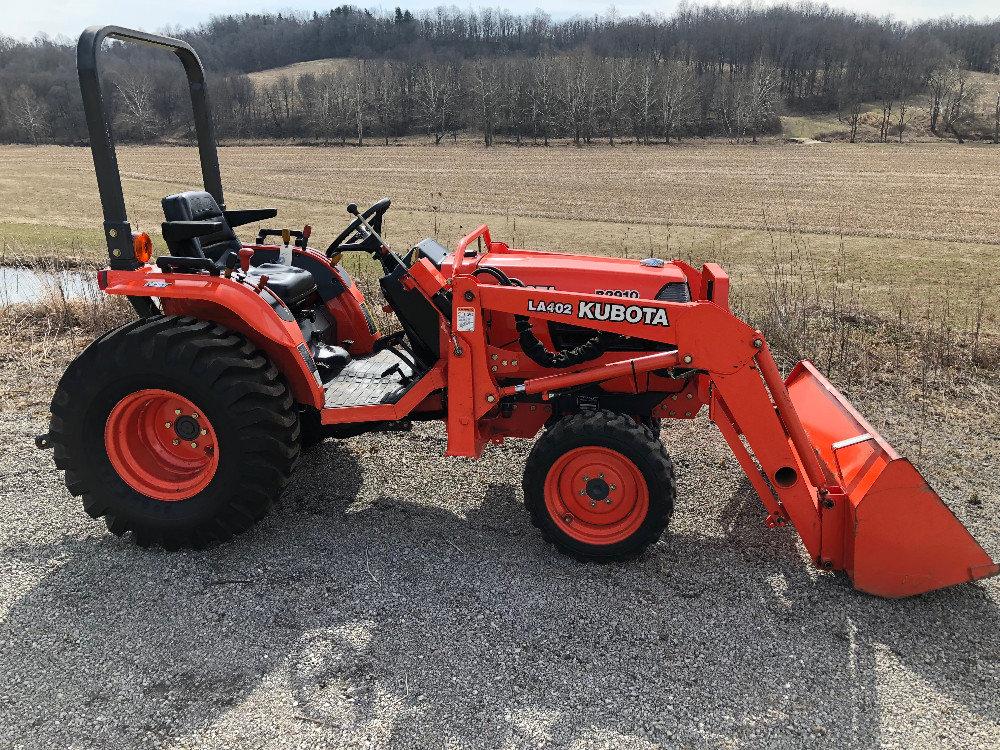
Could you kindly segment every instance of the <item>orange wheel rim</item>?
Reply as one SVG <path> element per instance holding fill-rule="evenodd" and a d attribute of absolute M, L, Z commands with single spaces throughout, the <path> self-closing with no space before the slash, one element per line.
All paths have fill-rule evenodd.
<path fill-rule="evenodd" d="M 116 473 L 133 489 L 151 498 L 167 502 L 185 500 L 204 490 L 212 480 L 218 468 L 219 454 L 216 435 L 211 423 L 192 401 L 174 392 L 158 389 L 145 389 L 125 396 L 112 409 L 105 424 L 104 438 L 107 455 Z"/>
<path fill-rule="evenodd" d="M 593 545 L 609 545 L 623 541 L 636 532 L 649 514 L 649 492 L 643 475 L 634 463 L 619 452 L 604 447 L 588 446 L 571 450 L 561 456 L 552 466 L 546 476 L 544 487 L 544 498 L 549 515 L 560 530 L 577 541 Z"/>

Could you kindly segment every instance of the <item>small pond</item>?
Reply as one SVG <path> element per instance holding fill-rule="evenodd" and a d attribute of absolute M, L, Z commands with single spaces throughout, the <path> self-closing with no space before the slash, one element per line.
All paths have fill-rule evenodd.
<path fill-rule="evenodd" d="M 11 266 L 0 266 L 0 305 L 19 303 L 78 298 L 92 296 L 96 288 L 96 273 L 76 270 L 63 270 L 59 271 Z"/>

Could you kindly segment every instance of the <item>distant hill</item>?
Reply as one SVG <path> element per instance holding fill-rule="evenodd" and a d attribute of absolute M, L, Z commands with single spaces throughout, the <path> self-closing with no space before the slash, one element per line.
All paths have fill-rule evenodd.
<path fill-rule="evenodd" d="M 974 116 L 973 121 L 965 124 L 965 137 L 988 138 L 995 122 L 997 99 L 1000 94 L 1000 75 L 969 70 L 967 83 L 973 95 L 967 105 Z M 849 137 L 849 127 L 834 111 L 803 115 L 787 114 L 780 117 L 783 133 L 786 137 L 800 139 L 845 140 Z M 951 137 L 940 128 L 937 137 L 930 132 L 931 108 L 931 93 L 927 91 L 906 97 L 905 139 L 909 141 Z M 858 141 L 875 141 L 879 131 L 882 114 L 881 103 L 877 101 L 868 101 L 863 104 L 858 133 Z M 890 118 L 890 140 L 898 139 L 899 102 L 895 100 Z"/>
<path fill-rule="evenodd" d="M 248 76 L 256 86 L 264 86 L 271 85 L 281 78 L 286 76 L 293 81 L 306 74 L 319 75 L 333 73 L 346 68 L 353 64 L 354 60 L 346 58 L 328 58 L 296 63 L 280 67 L 249 73 Z"/>

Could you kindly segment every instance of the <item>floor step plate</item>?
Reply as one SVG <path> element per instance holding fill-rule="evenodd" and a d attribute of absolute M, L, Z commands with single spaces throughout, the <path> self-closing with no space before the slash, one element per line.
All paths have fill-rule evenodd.
<path fill-rule="evenodd" d="M 326 384 L 325 391 L 325 407 L 336 408 L 396 403 L 420 375 L 411 362 L 402 358 L 392 350 L 385 350 L 364 359 L 352 360 L 341 373 Z"/>

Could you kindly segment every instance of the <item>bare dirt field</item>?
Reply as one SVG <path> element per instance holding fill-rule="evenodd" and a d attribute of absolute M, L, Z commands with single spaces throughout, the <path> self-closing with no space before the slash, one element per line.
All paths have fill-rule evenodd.
<path fill-rule="evenodd" d="M 958 309 L 969 309 L 981 295 L 996 300 L 987 276 L 1000 251 L 1000 148 L 947 144 L 879 145 L 823 144 L 810 146 L 697 144 L 665 148 L 483 148 L 471 142 L 455 146 L 339 147 L 229 147 L 220 151 L 228 203 L 233 207 L 276 206 L 281 220 L 293 226 L 312 223 L 319 242 L 331 238 L 344 224 L 346 202 L 368 202 L 388 194 L 395 204 L 386 221 L 390 240 L 405 245 L 431 234 L 450 245 L 481 222 L 489 222 L 497 238 L 527 247 L 632 256 L 648 254 L 724 262 L 735 275 L 768 273 L 778 259 L 850 287 L 862 287 L 876 306 L 891 309 L 904 297 L 917 305 L 946 295 Z M 53 255 L 68 253 L 100 259 L 99 210 L 89 150 L 81 148 L 7 146 L 0 149 L 0 236 L 8 252 Z M 159 199 L 170 192 L 196 187 L 199 179 L 196 150 L 182 147 L 134 147 L 119 149 L 126 195 L 135 224 L 154 233 L 160 222 Z"/>
<path fill-rule="evenodd" d="M 858 594 L 844 576 L 815 570 L 792 529 L 765 530 L 763 510 L 717 430 L 704 418 L 665 427 L 663 439 L 678 468 L 678 506 L 664 539 L 639 561 L 617 565 L 583 565 L 561 557 L 538 537 L 522 506 L 521 474 L 530 443 L 513 440 L 491 448 L 480 462 L 442 458 L 444 433 L 437 425 L 325 443 L 310 451 L 275 511 L 250 533 L 212 550 L 175 553 L 140 549 L 89 520 L 32 438 L 47 429 L 48 400 L 65 365 L 121 308 L 88 303 L 89 307 L 0 308 L 0 532 L 0 747 L 7 748 L 642 748 L 996 748 L 1000 730 L 1000 578 L 896 602 Z M 389 238 L 402 246 L 432 233 L 447 245 L 485 220 L 500 239 L 545 249 L 722 260 L 734 273 L 738 306 L 765 330 L 785 365 L 797 356 L 811 356 L 901 453 L 909 456 L 987 551 L 1000 558 L 1000 409 L 996 268 L 1000 250 L 1000 149 L 969 146 L 684 146 L 666 149 L 498 148 L 458 147 L 224 148 L 222 157 L 230 207 L 277 206 L 290 226 L 311 221 L 322 244 L 344 225 L 344 204 L 390 195 Z M 67 255 L 89 262 L 100 260 L 99 214 L 89 153 L 84 149 L 0 147 L 0 232 L 8 258 Z M 197 158 L 189 148 L 122 148 L 129 207 L 143 230 L 158 227 L 160 196 L 197 185 Z"/>

